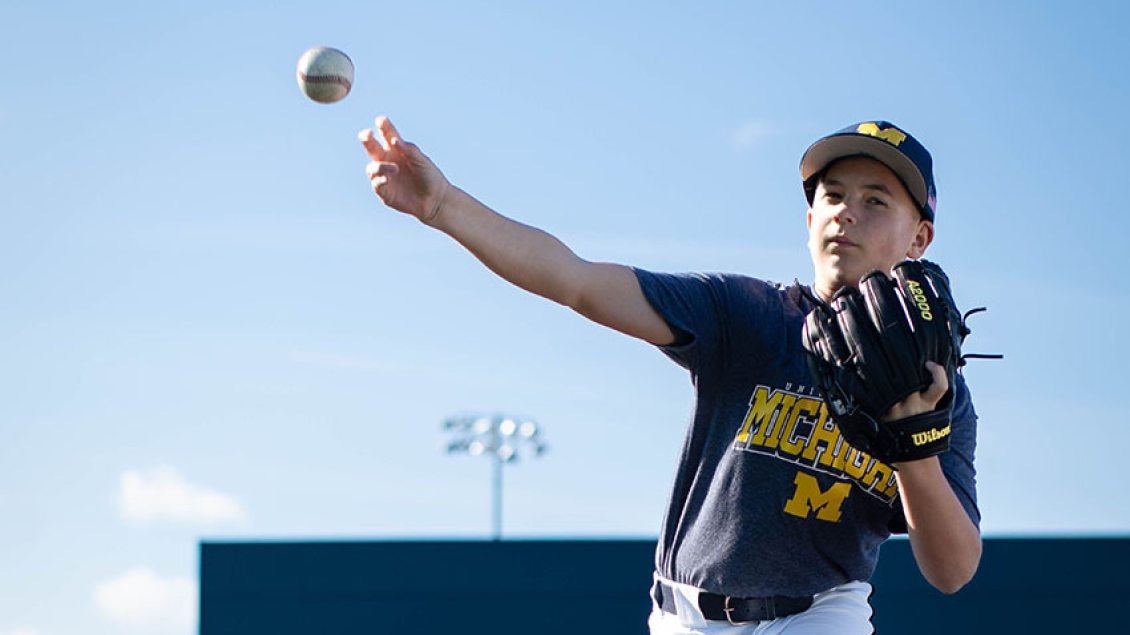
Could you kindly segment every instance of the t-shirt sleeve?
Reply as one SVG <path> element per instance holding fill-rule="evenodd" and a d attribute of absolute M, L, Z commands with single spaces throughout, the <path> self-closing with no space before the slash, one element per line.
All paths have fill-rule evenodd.
<path fill-rule="evenodd" d="M 685 368 L 693 370 L 699 367 L 701 360 L 720 355 L 721 351 L 716 346 L 723 328 L 718 317 L 720 313 L 716 308 L 720 300 L 712 288 L 707 276 L 700 274 L 666 274 L 634 269 L 646 298 L 671 328 L 676 338 L 674 344 L 659 347 L 666 355 Z"/>
<path fill-rule="evenodd" d="M 711 340 L 717 327 L 704 319 L 702 307 L 711 304 L 711 295 L 704 278 L 693 273 L 657 273 L 635 268 L 635 274 L 647 299 L 675 334 L 675 343 L 659 348 L 683 367 L 689 367 L 702 340 Z"/>
<path fill-rule="evenodd" d="M 677 338 L 674 345 L 659 347 L 667 355 L 696 376 L 724 372 L 738 354 L 755 361 L 768 359 L 781 353 L 779 348 L 790 344 L 785 311 L 787 297 L 775 283 L 740 275 L 708 273 L 658 273 L 634 269 L 646 298 L 667 323 Z M 790 310 L 800 310 L 790 305 Z"/>

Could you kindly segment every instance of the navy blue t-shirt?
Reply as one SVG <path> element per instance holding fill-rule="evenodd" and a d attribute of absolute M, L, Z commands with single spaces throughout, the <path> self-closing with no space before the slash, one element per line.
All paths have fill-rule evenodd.
<path fill-rule="evenodd" d="M 906 531 L 893 469 L 844 443 L 814 387 L 801 344 L 802 325 L 811 306 L 796 285 L 786 287 L 745 276 L 721 274 L 659 274 L 636 269 L 644 294 L 676 334 L 677 342 L 660 350 L 689 371 L 695 400 L 657 550 L 657 571 L 669 579 L 730 596 L 810 595 L 850 581 L 869 579 L 874 570 L 881 545 L 893 531 Z M 976 441 L 976 418 L 965 381 L 957 376 L 950 451 L 940 456 L 944 473 L 973 522 L 979 523 L 973 458 Z"/>

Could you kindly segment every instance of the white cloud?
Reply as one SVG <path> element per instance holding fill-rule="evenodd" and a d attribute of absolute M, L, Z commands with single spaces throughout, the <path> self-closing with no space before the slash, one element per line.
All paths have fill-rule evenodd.
<path fill-rule="evenodd" d="M 39 635 L 38 631 L 32 629 L 26 628 L 16 628 L 16 629 L 5 631 L 0 631 L 0 635 Z"/>
<path fill-rule="evenodd" d="M 197 612 L 198 594 L 195 580 L 188 577 L 176 577 L 162 578 L 146 567 L 135 567 L 116 577 L 99 584 L 94 590 L 94 602 L 102 613 L 120 624 L 136 628 L 166 628 L 191 630 L 195 625 Z"/>
<path fill-rule="evenodd" d="M 221 492 L 210 490 L 188 482 L 174 468 L 162 467 L 145 472 L 130 470 L 121 474 L 118 501 L 120 514 L 126 520 L 138 522 L 150 522 L 160 520 L 210 524 L 245 520 L 247 516 L 238 500 Z"/>
<path fill-rule="evenodd" d="M 768 135 L 772 128 L 768 121 L 760 120 L 747 120 L 740 125 L 731 138 L 733 145 L 739 149 L 748 149 Z"/>

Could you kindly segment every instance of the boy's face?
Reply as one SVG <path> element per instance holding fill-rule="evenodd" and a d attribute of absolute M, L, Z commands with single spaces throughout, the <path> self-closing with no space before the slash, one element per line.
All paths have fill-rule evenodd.
<path fill-rule="evenodd" d="M 905 259 L 921 257 L 933 238 L 933 223 L 922 218 L 912 198 L 895 174 L 881 162 L 865 157 L 853 157 L 837 161 L 818 185 L 812 205 L 807 214 L 810 253 L 815 267 L 815 290 L 827 299 L 843 286 L 855 286 L 863 275 L 877 269 L 889 273 L 895 264 Z"/>

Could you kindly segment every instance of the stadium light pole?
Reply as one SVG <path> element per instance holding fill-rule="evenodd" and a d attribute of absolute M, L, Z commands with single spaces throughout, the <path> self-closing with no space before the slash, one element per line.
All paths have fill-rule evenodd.
<path fill-rule="evenodd" d="M 492 460 L 492 538 L 496 541 L 501 540 L 502 526 L 502 481 L 504 464 L 518 462 L 520 454 L 525 453 L 538 457 L 545 453 L 549 447 L 540 439 L 540 429 L 533 419 L 515 417 L 499 413 L 488 415 L 461 415 L 450 417 L 444 421 L 443 428 L 450 436 L 446 448 L 447 454 L 462 453 L 486 456 Z"/>

